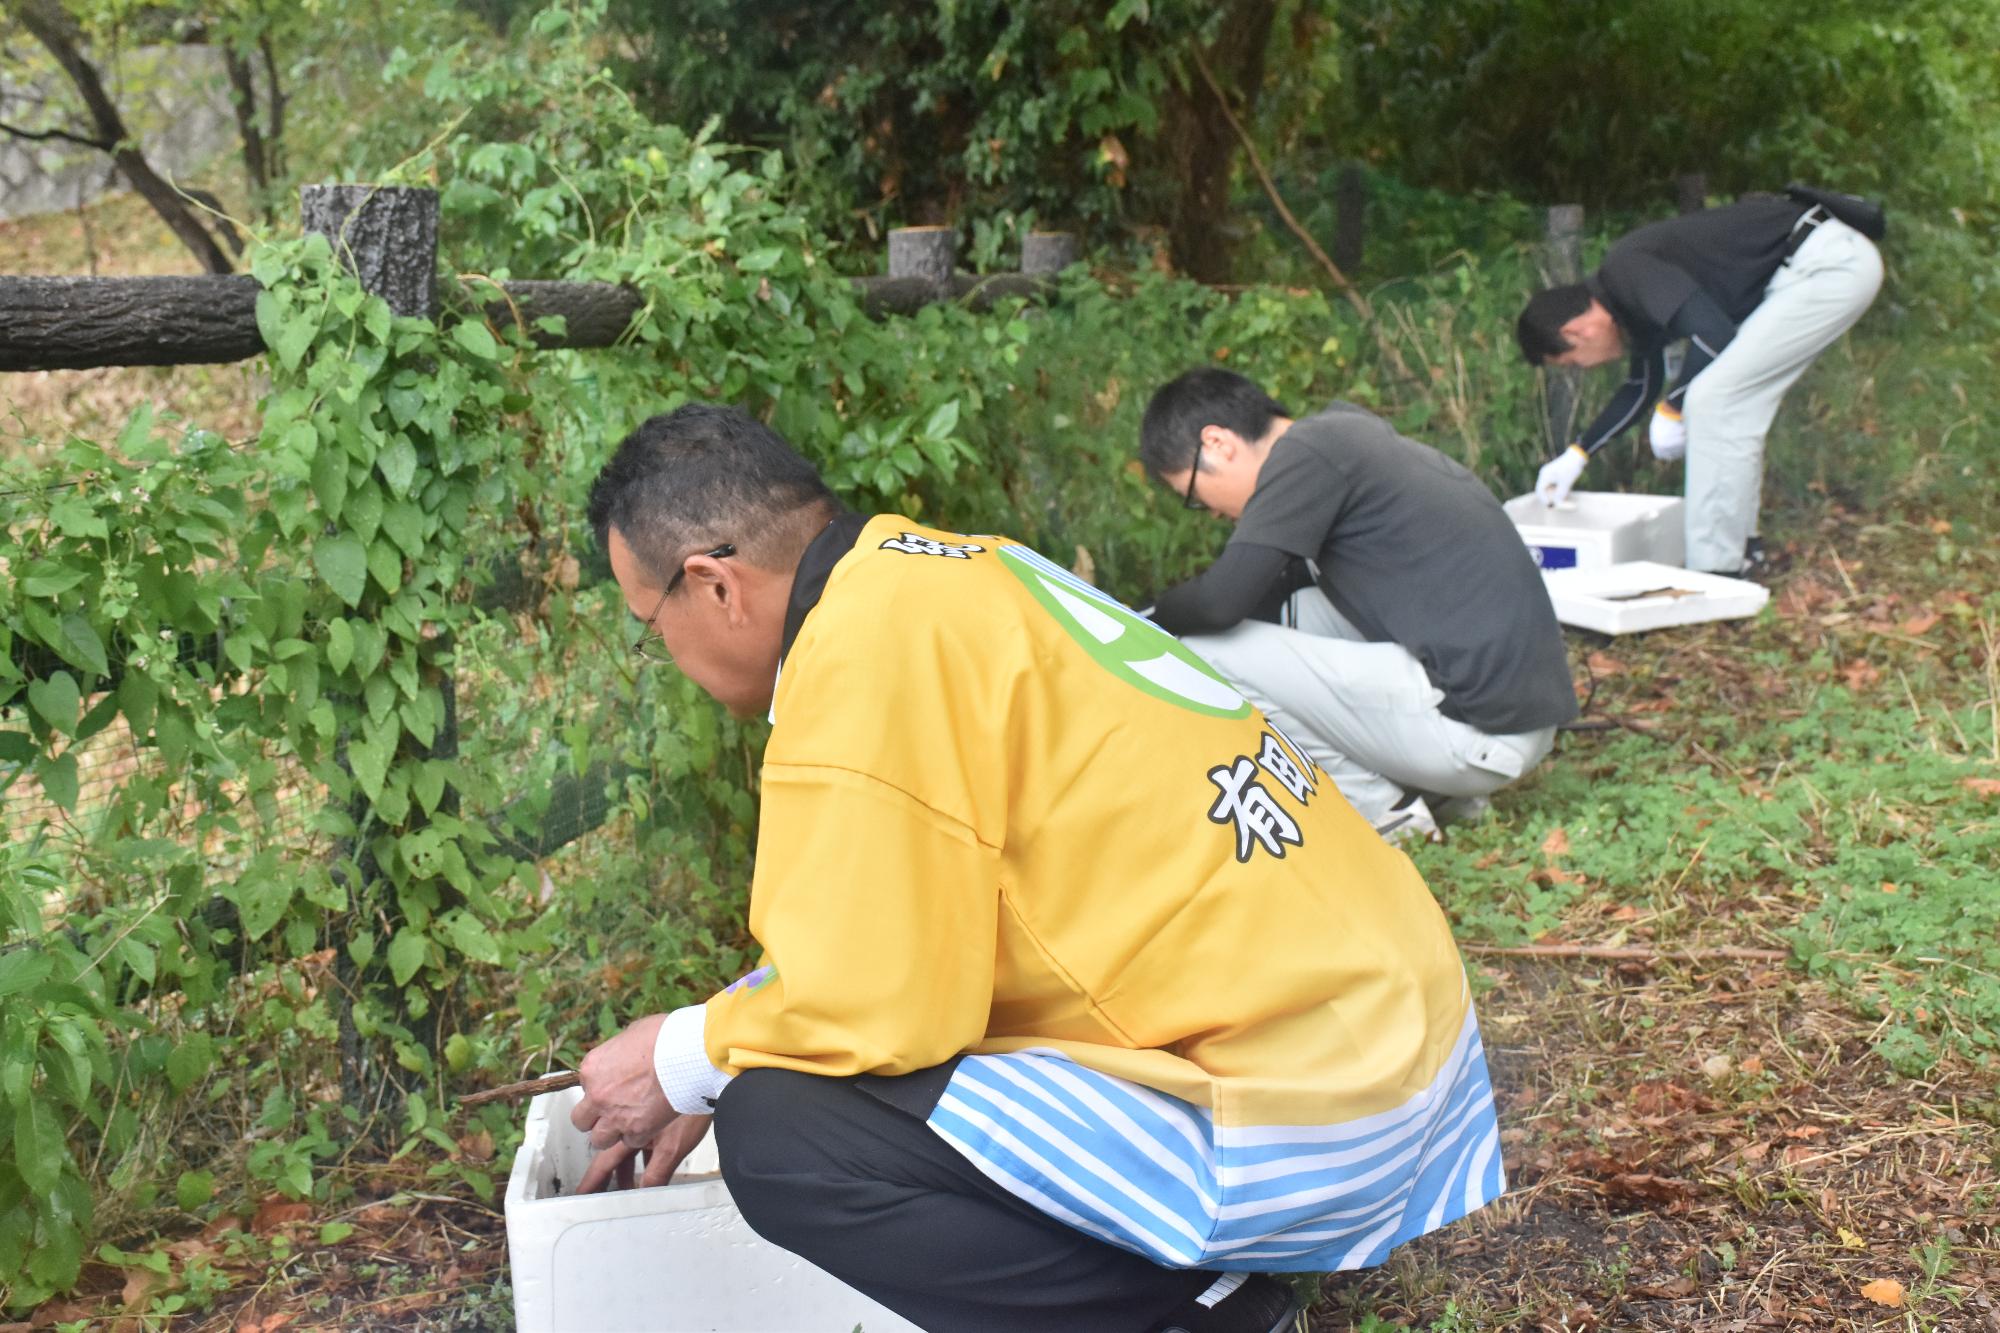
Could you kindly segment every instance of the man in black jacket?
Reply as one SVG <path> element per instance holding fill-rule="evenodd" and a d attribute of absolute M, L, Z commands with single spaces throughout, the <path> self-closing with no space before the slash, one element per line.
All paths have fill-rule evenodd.
<path fill-rule="evenodd" d="M 1567 498 L 1589 456 L 1651 411 L 1650 442 L 1662 460 L 1687 457 L 1685 562 L 1690 569 L 1736 574 L 1756 565 L 1764 438 L 1784 394 L 1807 366 L 1865 312 L 1883 281 L 1882 259 L 1870 240 L 1823 205 L 1790 195 L 1754 195 L 1732 205 L 1652 224 L 1621 238 L 1586 281 L 1542 291 L 1532 298 L 1517 323 L 1519 345 L 1530 364 L 1589 368 L 1629 355 L 1630 373 L 1619 391 L 1577 440 L 1541 470 L 1536 491 L 1551 507 Z M 1680 338 L 1689 343 L 1680 376 L 1666 389 L 1663 352 Z"/>

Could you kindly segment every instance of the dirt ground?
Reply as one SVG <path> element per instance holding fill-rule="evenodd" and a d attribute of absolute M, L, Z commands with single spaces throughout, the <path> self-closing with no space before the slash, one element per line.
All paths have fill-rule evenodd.
<path fill-rule="evenodd" d="M 1959 1330 L 2000 1333 L 1999 1100 L 1970 1067 L 1950 1066 L 1921 1084 L 1900 1079 L 1869 1052 L 1870 1025 L 1782 964 L 1731 962 L 1701 965 L 1505 960 L 1481 1006 L 1499 1099 L 1510 1193 L 1495 1207 L 1402 1249 L 1381 1270 L 1326 1278 L 1310 1324 L 1316 1333 L 1343 1333 L 1369 1317 L 1447 1333 L 1490 1329 L 1563 1333 L 1599 1330 Z M 289 1256 L 229 1258 L 224 1224 L 178 1244 L 211 1249 L 218 1266 L 243 1278 L 208 1312 L 170 1325 L 206 1333 L 275 1333 L 275 1329 L 448 1330 L 511 1327 L 503 1219 L 497 1209 L 426 1190 L 414 1173 L 376 1169 L 356 1181 L 367 1201 L 330 1215 L 273 1200 L 241 1223 Z M 145 1288 L 114 1269 L 95 1267 L 94 1290 L 38 1313 L 29 1328 L 84 1317 L 91 1328 L 140 1329 L 139 1322 L 105 1317 Z M 328 1223 L 354 1228 L 334 1244 L 319 1241 Z"/>

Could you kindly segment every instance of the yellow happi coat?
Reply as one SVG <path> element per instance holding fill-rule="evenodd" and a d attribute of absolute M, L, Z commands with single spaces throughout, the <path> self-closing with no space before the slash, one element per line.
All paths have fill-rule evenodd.
<path fill-rule="evenodd" d="M 1491 1104 L 1462 968 L 1444 917 L 1407 857 L 1381 840 L 1304 754 L 1178 641 L 1026 548 L 1002 538 L 954 535 L 888 515 L 871 519 L 831 574 L 782 663 L 761 783 L 761 823 L 748 920 L 767 964 L 706 1004 L 708 1059 L 726 1073 L 770 1066 L 830 1075 L 908 1073 L 958 1056 L 1032 1052 L 1174 1098 L 1213 1131 L 1225 1175 L 1237 1143 L 1357 1143 L 1452 1113 L 1481 1141 L 1492 1139 Z M 1451 1155 L 1434 1146 L 1397 1167 L 1419 1193 L 1456 1192 L 1448 1205 L 1416 1207 L 1435 1226 L 1499 1192 L 1497 1153 L 1432 1188 L 1413 1185 L 1420 1161 Z M 966 1123 L 1007 1119 L 987 1106 Z M 1215 1261 L 1191 1250 L 1162 1261 Z M 1429 1226 L 1391 1227 L 1397 1241 Z"/>

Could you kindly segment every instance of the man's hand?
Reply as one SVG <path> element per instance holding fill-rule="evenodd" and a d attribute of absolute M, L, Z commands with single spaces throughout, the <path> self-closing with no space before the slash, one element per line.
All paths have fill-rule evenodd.
<path fill-rule="evenodd" d="M 1686 452 L 1687 430 L 1681 411 L 1670 403 L 1663 400 L 1656 408 L 1649 429 L 1649 442 L 1654 456 L 1663 461 L 1671 461 L 1683 458 Z"/>
<path fill-rule="evenodd" d="M 586 1094 L 571 1111 L 572 1126 L 589 1134 L 592 1147 L 602 1150 L 621 1144 L 632 1150 L 649 1146 L 676 1115 L 659 1083 L 653 1060 L 654 1049 L 665 1015 L 653 1015 L 629 1025 L 623 1032 L 589 1052 L 579 1067 L 579 1080 Z"/>
<path fill-rule="evenodd" d="M 1541 469 L 1536 484 L 1536 493 L 1547 507 L 1553 508 L 1566 500 L 1588 461 L 1588 455 L 1580 445 L 1572 444 L 1564 452 Z"/>
<path fill-rule="evenodd" d="M 643 1172 L 635 1172 L 638 1149 L 621 1143 L 599 1153 L 593 1160 L 574 1190 L 578 1194 L 589 1194 L 605 1189 L 648 1188 L 667 1184 L 682 1162 L 707 1133 L 713 1118 L 709 1115 L 678 1115 L 644 1148 L 647 1154 Z"/>

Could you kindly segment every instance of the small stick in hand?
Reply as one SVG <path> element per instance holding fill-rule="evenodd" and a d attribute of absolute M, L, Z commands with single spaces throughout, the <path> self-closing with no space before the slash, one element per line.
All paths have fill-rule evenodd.
<path fill-rule="evenodd" d="M 577 1085 L 580 1080 L 577 1072 L 563 1071 L 538 1078 L 509 1084 L 468 1095 L 459 1099 L 458 1105 L 462 1109 L 503 1101 L 509 1102 L 526 1100 L 542 1093 L 560 1091 Z"/>

